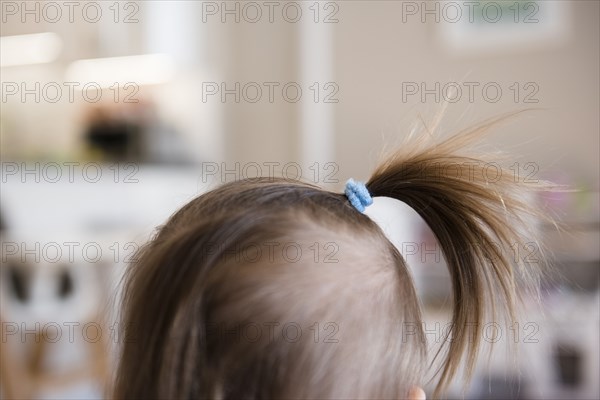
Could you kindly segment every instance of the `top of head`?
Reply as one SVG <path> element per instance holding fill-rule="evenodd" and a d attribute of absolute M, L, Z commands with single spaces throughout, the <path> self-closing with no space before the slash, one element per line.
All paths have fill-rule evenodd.
<path fill-rule="evenodd" d="M 116 398 L 240 398 L 288 397 L 341 398 L 405 398 L 411 386 L 423 379 L 426 350 L 418 300 L 404 260 L 380 229 L 343 194 L 326 191 L 312 185 L 264 178 L 232 182 L 194 199 L 170 218 L 148 245 L 144 247 L 129 272 L 124 299 L 124 319 L 134 340 L 125 344 L 117 378 Z M 539 264 L 514 263 L 503 249 L 533 237 L 523 213 L 538 214 L 521 196 L 524 189 L 545 189 L 544 183 L 531 185 L 513 181 L 511 174 L 496 174 L 492 180 L 474 157 L 460 157 L 457 151 L 491 125 L 488 121 L 470 131 L 425 148 L 420 141 L 384 162 L 366 184 L 367 193 L 358 193 L 360 205 L 368 204 L 368 196 L 386 196 L 401 200 L 416 210 L 432 229 L 442 249 L 453 285 L 452 337 L 439 370 L 438 389 L 443 389 L 455 374 L 466 354 L 467 371 L 472 370 L 478 347 L 479 330 L 491 307 L 501 310 L 513 318 L 517 283 L 535 283 Z M 467 327 L 475 323 L 476 332 L 467 332 Z"/>
<path fill-rule="evenodd" d="M 156 323 L 161 324 L 164 337 L 156 338 L 165 346 L 201 346 L 207 354 L 201 367 L 215 376 L 200 393 L 221 394 L 232 399 L 252 392 L 257 397 L 355 397 L 360 393 L 367 397 L 379 393 L 383 398 L 409 391 L 414 379 L 407 375 L 398 381 L 395 372 L 412 362 L 416 365 L 421 348 L 416 333 L 403 343 L 399 334 L 404 321 L 419 321 L 417 302 L 411 279 L 402 258 L 377 225 L 351 205 L 345 195 L 328 192 L 310 185 L 270 179 L 256 179 L 229 183 L 199 197 L 180 210 L 163 226 L 146 253 L 152 255 L 152 260 L 141 258 L 136 290 L 148 313 L 154 315 L 163 308 L 161 322 L 137 312 L 138 325 L 153 320 L 143 331 L 156 330 Z M 177 351 L 161 353 L 162 365 L 180 366 L 184 361 Z M 199 324 L 205 327 L 205 343 L 192 344 L 185 332 L 194 331 Z M 377 371 L 365 381 L 356 380 L 357 371 Z M 374 367 L 383 362 L 392 367 L 387 373 Z M 272 381 L 259 383 L 266 373 Z M 167 339 L 178 335 L 185 337 L 181 341 Z M 321 383 L 307 386 L 306 381 Z"/>

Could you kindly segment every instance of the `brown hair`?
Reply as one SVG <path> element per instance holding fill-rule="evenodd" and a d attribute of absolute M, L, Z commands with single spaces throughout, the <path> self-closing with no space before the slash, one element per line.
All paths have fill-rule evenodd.
<path fill-rule="evenodd" d="M 409 271 L 399 252 L 370 218 L 353 208 L 344 194 L 330 192 L 310 184 L 268 178 L 231 182 L 196 198 L 172 216 L 140 253 L 129 271 L 124 291 L 123 318 L 126 334 L 116 378 L 115 397 L 120 399 L 277 398 L 406 398 L 411 387 L 421 383 L 427 371 L 427 351 L 418 301 Z M 497 121 L 490 120 L 432 146 L 426 135 L 408 141 L 373 173 L 366 186 L 373 197 L 384 196 L 400 200 L 416 210 L 436 235 L 451 275 L 453 290 L 453 315 L 448 344 L 439 368 L 436 394 L 449 384 L 465 354 L 467 371 L 473 371 L 483 321 L 501 309 L 513 320 L 520 288 L 536 288 L 540 264 L 515 263 L 506 251 L 514 242 L 533 241 L 526 215 L 535 215 L 523 194 L 525 189 L 544 189 L 543 183 L 522 183 L 490 161 L 464 153 L 465 148 Z M 403 330 L 408 322 L 416 329 L 408 336 Z M 336 254 L 326 259 L 326 246 Z"/>

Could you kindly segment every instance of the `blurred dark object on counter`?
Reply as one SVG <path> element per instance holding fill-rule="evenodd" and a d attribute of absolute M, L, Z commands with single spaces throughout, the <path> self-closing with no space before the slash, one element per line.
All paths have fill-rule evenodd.
<path fill-rule="evenodd" d="M 141 161 L 143 157 L 141 150 L 143 137 L 143 127 L 140 123 L 113 112 L 109 109 L 101 107 L 93 108 L 89 117 L 89 123 L 85 135 L 86 142 L 92 153 L 103 161 L 111 161 L 115 162 L 124 161 Z"/>

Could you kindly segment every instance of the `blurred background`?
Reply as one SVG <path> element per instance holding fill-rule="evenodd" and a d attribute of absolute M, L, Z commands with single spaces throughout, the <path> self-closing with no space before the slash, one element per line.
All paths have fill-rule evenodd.
<path fill-rule="evenodd" d="M 491 329 L 485 343 L 496 343 L 492 358 L 483 357 L 469 387 L 453 386 L 447 396 L 474 399 L 599 399 L 599 288 L 600 252 L 599 171 L 600 3 L 596 1 L 308 1 L 304 2 L 100 1 L 1 1 L 1 72 L 0 153 L 2 164 L 0 223 L 2 229 L 0 399 L 107 398 L 106 385 L 114 371 L 115 351 L 124 340 L 115 317 L 119 280 L 135 252 L 174 211 L 197 195 L 225 181 L 264 175 L 306 180 L 339 191 L 348 178 L 366 179 L 385 150 L 390 150 L 414 128 L 429 130 L 441 108 L 446 107 L 439 129 L 441 135 L 454 133 L 486 118 L 512 111 L 534 109 L 495 129 L 486 141 L 488 150 L 505 149 L 515 179 L 550 179 L 578 190 L 537 200 L 569 227 L 560 234 L 551 225 L 538 228 L 552 254 L 553 278 L 543 282 L 542 306 L 527 298 L 523 321 Z M 408 261 L 423 300 L 429 340 L 436 345 L 448 316 L 450 285 L 436 241 L 414 213 L 396 202 L 378 199 L 368 213 L 382 225 Z M 515 257 L 542 257 L 538 248 L 517 247 Z M 503 344 L 516 343 L 521 357 L 513 360 Z"/>

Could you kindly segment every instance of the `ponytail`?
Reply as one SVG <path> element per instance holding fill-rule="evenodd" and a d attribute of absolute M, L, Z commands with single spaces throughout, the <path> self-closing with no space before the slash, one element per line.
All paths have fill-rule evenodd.
<path fill-rule="evenodd" d="M 452 323 L 445 340 L 447 346 L 445 357 L 436 374 L 440 374 L 435 395 L 446 388 L 456 373 L 465 353 L 467 378 L 472 374 L 478 351 L 483 323 L 488 316 L 495 318 L 499 307 L 511 321 L 515 319 L 515 306 L 518 299 L 517 284 L 521 284 L 537 293 L 537 284 L 541 271 L 538 263 L 511 259 L 510 246 L 516 243 L 535 242 L 535 235 L 527 216 L 540 216 L 523 196 L 524 189 L 544 190 L 549 186 L 542 182 L 518 182 L 512 172 L 504 169 L 495 161 L 458 154 L 503 117 L 499 117 L 485 122 L 435 145 L 427 147 L 428 136 L 411 143 L 411 148 L 404 148 L 378 167 L 366 185 L 372 196 L 384 196 L 402 201 L 418 212 L 436 236 L 443 253 L 451 277 L 453 297 Z"/>

